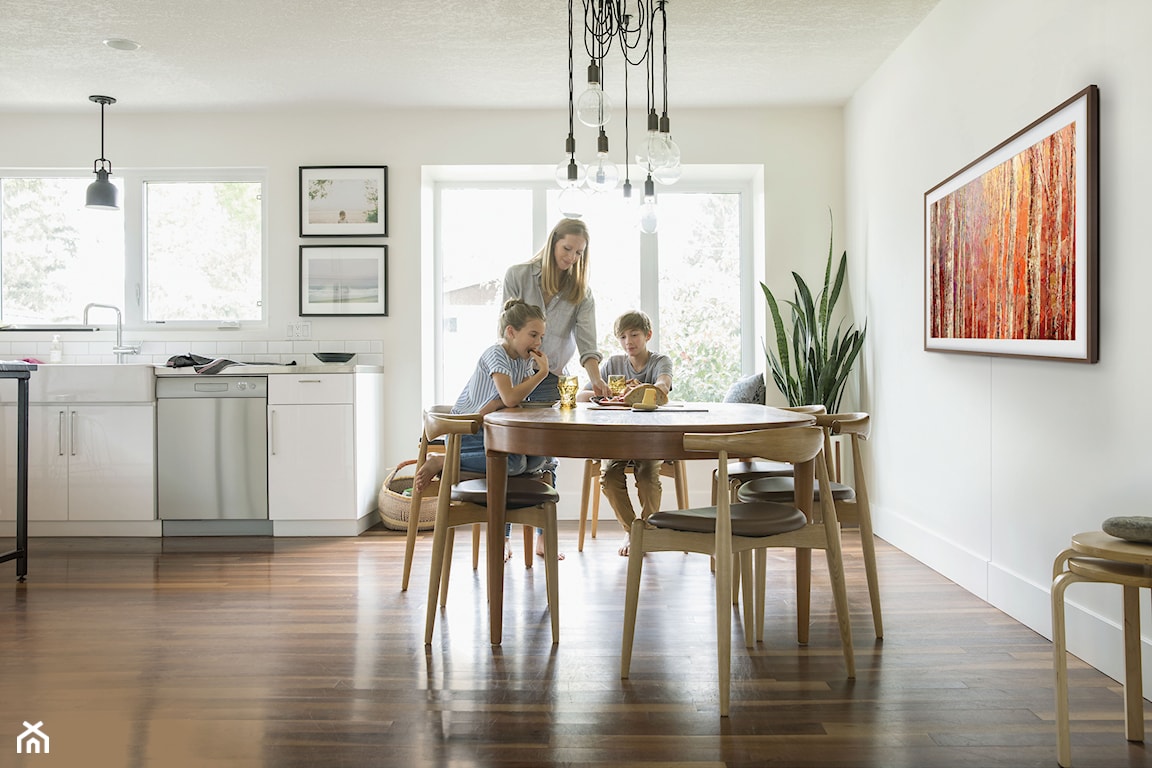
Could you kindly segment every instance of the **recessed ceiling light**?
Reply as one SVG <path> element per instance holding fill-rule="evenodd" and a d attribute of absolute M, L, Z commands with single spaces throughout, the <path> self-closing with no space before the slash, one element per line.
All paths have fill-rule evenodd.
<path fill-rule="evenodd" d="M 121 38 L 110 38 L 103 40 L 103 44 L 110 48 L 125 51 L 133 51 L 138 50 L 142 45 L 132 40 Z"/>

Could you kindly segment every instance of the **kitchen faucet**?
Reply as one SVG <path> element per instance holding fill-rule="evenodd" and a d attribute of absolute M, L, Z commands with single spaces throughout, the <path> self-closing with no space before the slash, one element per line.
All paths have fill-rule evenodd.
<path fill-rule="evenodd" d="M 112 350 L 116 356 L 118 364 L 123 362 L 123 358 L 125 354 L 138 354 L 140 346 L 124 346 L 122 340 L 122 319 L 121 310 L 116 306 L 97 303 L 89 303 L 84 307 L 83 312 L 82 322 L 85 326 L 89 324 L 89 310 L 93 308 L 102 308 L 114 310 L 116 314 L 116 337 L 115 344 Z"/>

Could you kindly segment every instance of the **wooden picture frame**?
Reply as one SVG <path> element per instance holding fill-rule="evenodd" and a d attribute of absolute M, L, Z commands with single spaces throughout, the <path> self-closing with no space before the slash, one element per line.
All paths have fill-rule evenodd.
<path fill-rule="evenodd" d="M 387 245 L 300 245 L 300 274 L 299 315 L 304 316 L 387 316 Z"/>
<path fill-rule="evenodd" d="M 299 211 L 300 237 L 387 237 L 387 166 L 301 166 L 299 170 Z"/>
<path fill-rule="evenodd" d="M 925 308 L 925 350 L 1096 363 L 1098 358 L 1098 283 L 1099 96 L 1097 86 L 1092 84 L 924 194 Z"/>

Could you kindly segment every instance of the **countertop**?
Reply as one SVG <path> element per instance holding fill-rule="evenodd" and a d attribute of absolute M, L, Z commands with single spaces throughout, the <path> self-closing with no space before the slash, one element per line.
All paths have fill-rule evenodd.
<path fill-rule="evenodd" d="M 385 371 L 384 366 L 329 363 L 331 364 L 301 365 L 249 364 L 228 366 L 216 374 L 197 374 L 194 367 L 172 368 L 162 365 L 154 365 L 156 377 L 197 375 L 209 377 L 216 375 L 231 376 L 258 376 L 282 374 L 309 375 L 326 374 L 381 373 Z"/>

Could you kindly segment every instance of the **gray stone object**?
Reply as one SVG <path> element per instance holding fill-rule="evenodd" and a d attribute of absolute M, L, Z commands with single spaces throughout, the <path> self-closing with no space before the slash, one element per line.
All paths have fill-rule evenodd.
<path fill-rule="evenodd" d="M 1152 517 L 1144 516 L 1119 516 L 1106 519 L 1102 525 L 1103 531 L 1115 537 L 1138 543 L 1152 543 Z"/>

